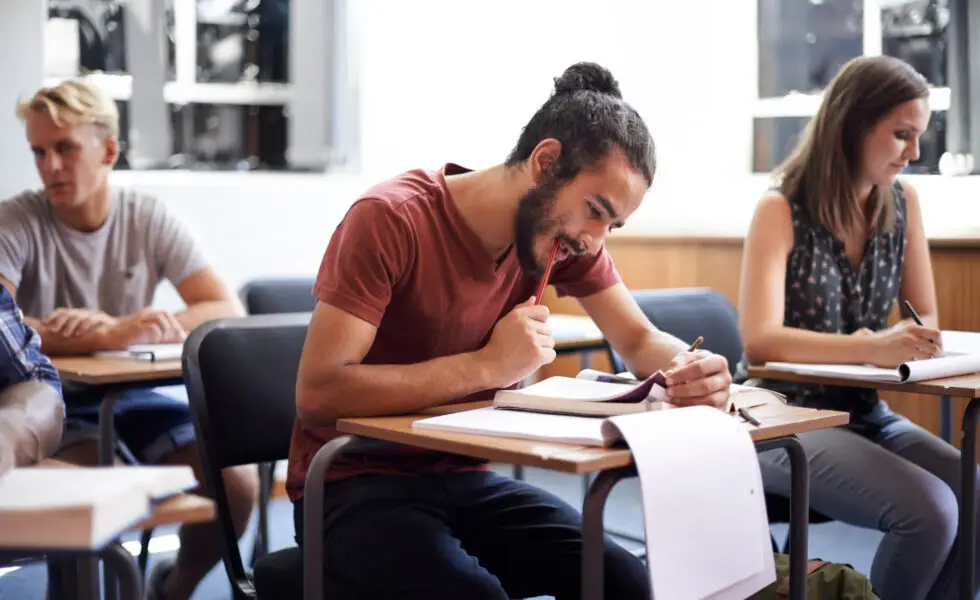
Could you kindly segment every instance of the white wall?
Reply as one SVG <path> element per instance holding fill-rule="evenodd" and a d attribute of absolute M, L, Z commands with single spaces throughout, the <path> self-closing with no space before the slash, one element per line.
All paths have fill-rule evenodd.
<path fill-rule="evenodd" d="M 519 135 L 520 129 L 550 93 L 553 78 L 575 60 L 594 60 L 607 66 L 619 80 L 625 97 L 647 119 L 659 147 L 660 168 L 648 198 L 623 233 L 744 234 L 757 198 L 766 187 L 766 177 L 750 175 L 751 112 L 756 86 L 755 0 L 630 1 L 609 0 L 602 6 L 587 0 L 416 0 L 410 3 L 381 0 L 358 0 L 361 31 L 358 64 L 363 171 L 359 176 L 217 173 L 115 172 L 113 182 L 142 189 L 165 198 L 205 240 L 216 265 L 236 288 L 252 277 L 279 274 L 314 274 L 331 232 L 359 192 L 378 179 L 412 167 L 434 168 L 449 160 L 477 169 L 502 161 Z M 933 236 L 980 235 L 980 177 L 954 178 L 912 177 L 920 190 L 927 230 Z M 176 300 L 171 289 L 161 291 L 159 302 L 168 305 Z M 0 105 L 0 133 L 10 127 Z M 14 0 L 22 9 L 33 0 Z M 19 138 L 16 151 L 27 153 Z"/>
<path fill-rule="evenodd" d="M 39 181 L 33 166 L 33 159 L 28 149 L 22 124 L 13 116 L 17 101 L 30 96 L 42 83 L 43 63 L 44 17 L 47 11 L 45 0 L 3 0 L 0 15 L 0 60 L 3 75 L 0 79 L 0 198 L 8 196 L 26 187 L 37 185 Z"/>

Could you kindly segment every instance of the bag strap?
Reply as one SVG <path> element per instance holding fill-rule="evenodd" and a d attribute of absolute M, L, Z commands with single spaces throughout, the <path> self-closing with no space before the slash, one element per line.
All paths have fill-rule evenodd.
<path fill-rule="evenodd" d="M 789 599 L 789 579 L 788 575 L 777 590 L 777 598 L 784 599 Z M 810 560 L 807 564 L 807 576 L 808 576 L 818 569 L 829 563 L 829 561 L 819 560 Z"/>

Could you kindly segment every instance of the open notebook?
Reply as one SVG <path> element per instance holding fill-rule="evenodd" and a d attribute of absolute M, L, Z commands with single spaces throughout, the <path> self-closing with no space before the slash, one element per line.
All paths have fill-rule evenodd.
<path fill-rule="evenodd" d="M 606 381 L 610 376 L 591 370 L 583 370 L 575 378 L 563 377 L 551 377 L 521 389 L 513 390 L 500 390 L 495 395 L 493 407 L 503 409 L 582 416 L 605 417 L 666 409 L 672 406 L 667 402 L 665 378 L 662 373 L 658 372 L 644 380 L 630 383 L 617 383 Z M 781 401 L 777 394 L 764 389 L 733 385 L 731 387 L 731 398 L 735 407 L 749 408 L 774 401 Z M 615 376 L 617 381 L 622 380 L 622 376 Z"/>
<path fill-rule="evenodd" d="M 766 362 L 765 369 L 787 372 L 803 375 L 832 377 L 868 381 L 898 383 L 915 382 L 980 372 L 980 354 L 956 354 L 947 352 L 945 356 L 929 359 L 909 361 L 900 365 L 896 368 L 885 368 L 868 365 L 816 364 L 777 362 Z"/>
<path fill-rule="evenodd" d="M 138 360 L 153 362 L 161 361 L 178 360 L 182 359 L 183 343 L 168 343 L 166 344 L 142 344 L 129 346 L 126 350 L 118 351 L 103 351 L 94 353 L 97 356 L 111 358 L 132 358 Z"/>
<path fill-rule="evenodd" d="M 190 467 L 120 466 L 116 467 L 37 467 L 13 469 L 0 478 L 0 546 L 22 548 L 53 549 L 93 549 L 102 547 L 125 530 L 148 516 L 155 502 L 198 485 Z"/>
<path fill-rule="evenodd" d="M 794 373 L 799 375 L 822 376 L 867 381 L 897 383 L 915 382 L 969 374 L 980 372 L 980 333 L 955 331 L 942 331 L 943 355 L 936 358 L 908 361 L 895 368 L 884 368 L 871 365 L 817 364 L 781 362 L 766 362 L 765 369 Z"/>

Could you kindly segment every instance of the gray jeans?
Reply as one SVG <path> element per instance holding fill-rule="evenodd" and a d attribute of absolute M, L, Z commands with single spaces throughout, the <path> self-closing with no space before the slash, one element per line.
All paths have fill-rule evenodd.
<path fill-rule="evenodd" d="M 805 433 L 798 437 L 806 451 L 810 472 L 810 507 L 832 518 L 856 526 L 878 529 L 885 534 L 874 557 L 870 578 L 877 594 L 886 600 L 944 600 L 958 597 L 960 569 L 957 541 L 960 452 L 934 435 L 891 411 L 884 402 L 879 402 L 871 413 L 862 419 L 855 428 L 842 427 Z M 785 451 L 777 450 L 760 454 L 762 477 L 767 491 L 788 497 L 790 488 L 789 463 Z"/>

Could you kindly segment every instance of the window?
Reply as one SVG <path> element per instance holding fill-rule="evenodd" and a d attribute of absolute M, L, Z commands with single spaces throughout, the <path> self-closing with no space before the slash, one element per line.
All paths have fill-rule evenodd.
<path fill-rule="evenodd" d="M 49 85 L 65 77 L 83 76 L 100 85 L 120 106 L 122 154 L 117 169 L 184 168 L 215 170 L 290 169 L 287 142 L 294 89 L 289 80 L 290 8 L 293 3 L 324 3 L 324 0 L 49 0 L 45 74 Z M 326 111 L 328 103 L 314 104 L 312 110 Z M 325 26 L 316 30 L 321 37 L 327 35 Z"/>
<path fill-rule="evenodd" d="M 909 166 L 909 172 L 937 173 L 940 158 L 946 149 L 946 112 L 950 105 L 950 94 L 947 85 L 947 53 L 950 13 L 947 0 L 758 0 L 758 97 L 753 116 L 753 172 L 769 172 L 788 156 L 800 134 L 819 106 L 822 91 L 843 64 L 856 56 L 882 54 L 898 57 L 910 63 L 925 76 L 933 88 L 930 101 L 933 112 L 928 132 L 920 139 L 920 159 Z"/>

